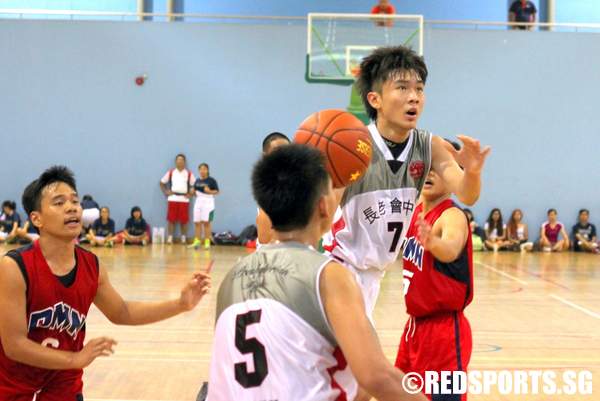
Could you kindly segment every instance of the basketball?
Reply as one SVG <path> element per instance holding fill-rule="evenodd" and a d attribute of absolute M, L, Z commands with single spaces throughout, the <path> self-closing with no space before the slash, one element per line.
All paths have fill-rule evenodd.
<path fill-rule="evenodd" d="M 302 122 L 296 132 L 294 138 L 295 143 L 312 146 L 320 150 L 326 158 L 328 170 L 330 174 L 335 188 L 344 187 L 361 179 L 369 165 L 371 160 L 372 146 L 368 130 L 358 118 L 346 111 L 334 109 L 328 109 L 313 113 Z"/>

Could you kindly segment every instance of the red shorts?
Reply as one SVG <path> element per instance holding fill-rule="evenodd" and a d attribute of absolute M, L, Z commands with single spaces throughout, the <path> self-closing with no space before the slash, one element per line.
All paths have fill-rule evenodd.
<path fill-rule="evenodd" d="M 82 393 L 83 383 L 82 378 L 83 370 L 65 370 L 63 371 L 50 371 L 42 377 L 38 384 L 19 382 L 19 378 L 14 373 L 10 374 L 8 379 L 0 377 L 0 401 L 31 401 L 36 393 L 36 401 L 83 401 L 83 397 Z"/>
<path fill-rule="evenodd" d="M 423 318 L 410 318 L 405 327 L 400 343 L 395 365 L 405 373 L 414 372 L 423 377 L 426 371 L 462 371 L 466 372 L 472 350 L 472 336 L 470 324 L 462 312 L 450 312 Z M 466 394 L 459 395 L 435 394 L 426 396 L 433 401 L 466 401 Z"/>
<path fill-rule="evenodd" d="M 187 224 L 189 221 L 189 202 L 179 202 L 169 201 L 168 204 L 167 221 L 170 223 L 176 223 Z"/>

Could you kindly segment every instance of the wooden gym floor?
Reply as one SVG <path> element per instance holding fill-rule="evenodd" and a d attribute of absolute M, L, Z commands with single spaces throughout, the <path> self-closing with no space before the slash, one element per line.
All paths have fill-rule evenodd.
<path fill-rule="evenodd" d="M 600 390 L 600 255 L 566 253 L 562 254 L 476 253 L 475 258 L 475 299 L 465 312 L 472 326 L 474 348 L 469 368 L 483 370 L 553 369 L 560 372 L 566 369 L 583 369 L 591 371 L 595 377 L 595 395 L 582 396 L 500 395 L 495 388 L 491 395 L 470 395 L 469 400 L 550 400 L 555 401 L 598 400 Z M 150 326 L 126 327 L 112 325 L 94 306 L 88 316 L 87 339 L 108 334 L 119 341 L 115 355 L 96 360 L 85 372 L 85 397 L 87 401 L 148 400 L 194 401 L 203 381 L 207 380 L 213 331 L 216 291 L 227 270 L 241 257 L 247 254 L 246 249 L 235 247 L 214 247 L 209 251 L 194 251 L 179 245 L 158 245 L 144 248 L 118 246 L 113 249 L 100 248 L 95 250 L 102 264 L 108 269 L 112 283 L 127 300 L 161 300 L 178 296 L 180 288 L 193 273 L 212 267 L 213 289 L 194 311 Z M 387 356 L 393 362 L 406 317 L 402 293 L 402 275 L 400 263 L 396 263 L 387 272 L 375 312 L 376 328 Z"/>

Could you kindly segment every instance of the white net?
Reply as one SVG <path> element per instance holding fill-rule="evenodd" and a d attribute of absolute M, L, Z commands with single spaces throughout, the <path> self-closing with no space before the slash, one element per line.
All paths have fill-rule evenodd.
<path fill-rule="evenodd" d="M 354 79 L 354 74 L 363 57 L 371 53 L 373 49 L 382 46 L 392 46 L 403 45 L 411 48 L 422 55 L 423 49 L 423 17 L 419 15 L 383 15 L 361 14 L 328 14 L 312 13 L 308 15 L 307 48 L 307 79 L 317 81 L 346 81 Z"/>

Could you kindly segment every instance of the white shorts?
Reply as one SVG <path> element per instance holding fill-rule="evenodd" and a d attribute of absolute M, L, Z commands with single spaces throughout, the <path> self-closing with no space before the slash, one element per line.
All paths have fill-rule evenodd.
<path fill-rule="evenodd" d="M 362 269 L 358 269 L 351 265 L 333 257 L 333 260 L 341 264 L 347 268 L 353 273 L 362 292 L 367 316 L 374 326 L 373 314 L 381 286 L 381 281 L 385 275 L 385 271 L 376 268 Z"/>
<path fill-rule="evenodd" d="M 214 199 L 206 198 L 197 198 L 194 205 L 193 215 L 193 219 L 194 223 L 203 222 L 212 222 L 214 217 L 214 213 L 215 205 Z"/>

